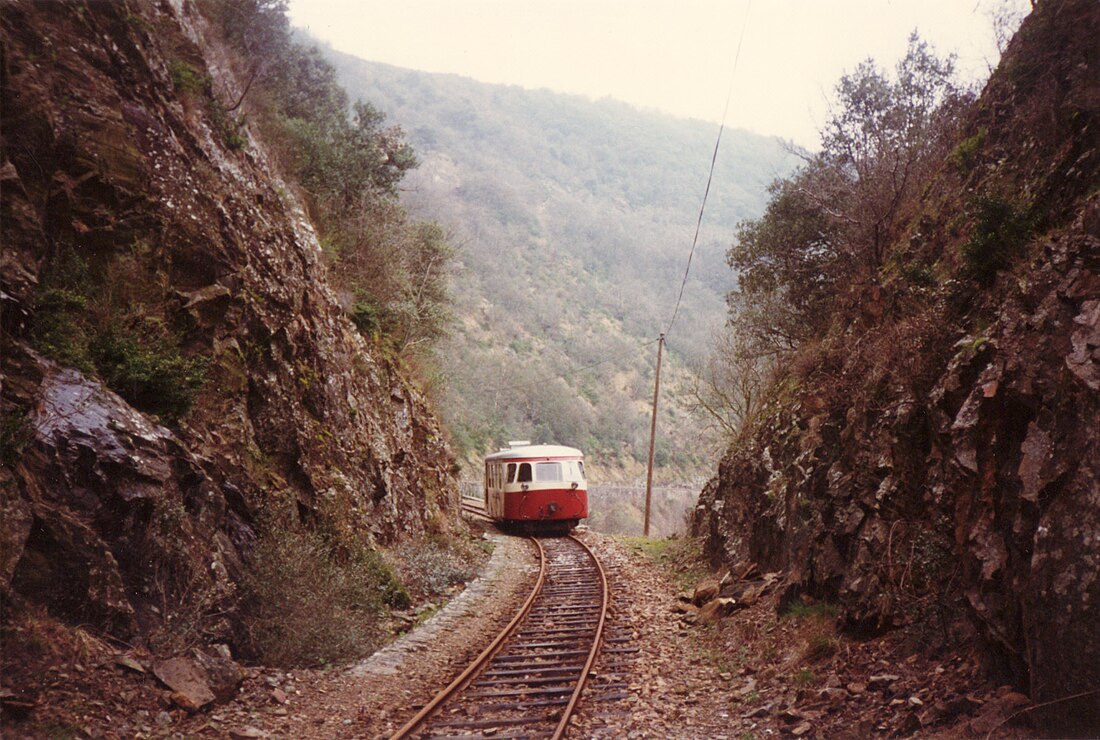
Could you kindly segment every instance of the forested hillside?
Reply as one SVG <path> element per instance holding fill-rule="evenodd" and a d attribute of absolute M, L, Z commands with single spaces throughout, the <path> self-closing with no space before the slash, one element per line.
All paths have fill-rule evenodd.
<path fill-rule="evenodd" d="M 635 475 L 646 454 L 655 347 L 652 342 L 668 323 L 683 277 L 718 126 L 639 111 L 624 104 L 481 83 L 451 75 L 427 74 L 364 61 L 327 50 L 350 94 L 368 101 L 404 128 L 422 163 L 406 180 L 403 201 L 414 214 L 439 221 L 457 248 L 454 336 L 443 343 L 438 359 L 446 381 L 443 410 L 460 451 L 472 456 L 510 437 L 577 444 L 602 459 L 601 474 L 617 477 Z M 725 317 L 724 294 L 734 282 L 722 259 L 738 220 L 761 213 L 767 183 L 790 168 L 793 160 L 777 140 L 729 130 L 724 137 L 692 272 L 666 357 L 667 378 L 657 454 L 670 477 L 699 472 L 702 418 L 688 411 L 685 368 L 704 354 Z"/>

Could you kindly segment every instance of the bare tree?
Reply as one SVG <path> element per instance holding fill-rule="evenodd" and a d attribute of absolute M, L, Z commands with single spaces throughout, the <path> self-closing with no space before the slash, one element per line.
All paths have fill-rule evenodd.
<path fill-rule="evenodd" d="M 775 356 L 762 356 L 754 352 L 750 343 L 730 325 L 715 335 L 711 352 L 706 359 L 691 368 L 688 387 L 689 407 L 705 413 L 713 425 L 729 437 L 736 437 L 742 427 L 752 419 L 760 408 L 763 393 L 776 362 Z"/>

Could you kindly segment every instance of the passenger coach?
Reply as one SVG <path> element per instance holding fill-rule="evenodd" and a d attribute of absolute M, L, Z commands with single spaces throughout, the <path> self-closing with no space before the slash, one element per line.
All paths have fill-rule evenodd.
<path fill-rule="evenodd" d="M 486 509 L 490 517 L 504 524 L 540 525 L 570 530 L 588 516 L 587 493 L 583 454 L 576 448 L 553 445 L 532 445 L 526 441 L 509 443 L 509 447 L 486 457 L 484 484 Z"/>

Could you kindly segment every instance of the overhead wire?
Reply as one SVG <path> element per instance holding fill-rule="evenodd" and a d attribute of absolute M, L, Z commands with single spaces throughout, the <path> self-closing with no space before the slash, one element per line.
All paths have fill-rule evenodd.
<path fill-rule="evenodd" d="M 666 337 L 672 331 L 682 301 L 690 271 L 692 259 L 697 246 L 703 217 L 711 187 L 718 154 L 732 95 L 736 72 L 747 25 L 751 0 L 746 5 L 745 19 L 738 42 L 725 105 L 711 160 L 706 186 L 700 208 L 692 243 L 676 303 L 669 324 L 657 339 L 658 349 L 655 369 L 646 483 L 644 504 L 643 537 L 649 537 L 650 531 L 651 496 L 653 479 L 662 352 Z"/>
<path fill-rule="evenodd" d="M 751 7 L 751 0 L 746 5 L 745 18 L 737 46 L 725 105 L 711 160 L 706 186 L 698 216 L 692 243 L 676 303 L 670 321 L 661 336 L 665 337 L 670 333 L 678 315 L 679 309 L 684 295 L 694 253 L 696 249 L 704 213 L 712 183 L 721 140 L 731 100 L 738 63 L 747 26 L 749 11 Z"/>

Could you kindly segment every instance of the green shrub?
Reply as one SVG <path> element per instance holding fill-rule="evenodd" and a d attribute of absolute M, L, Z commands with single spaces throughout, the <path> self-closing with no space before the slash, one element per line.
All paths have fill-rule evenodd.
<path fill-rule="evenodd" d="M 169 65 L 169 72 L 176 89 L 185 94 L 190 95 L 202 94 L 209 88 L 210 78 L 206 75 L 201 73 L 189 64 L 181 60 L 173 60 Z"/>
<path fill-rule="evenodd" d="M 82 318 L 88 304 L 85 296 L 73 289 L 52 287 L 41 290 L 35 301 L 35 312 L 31 334 L 33 347 L 44 355 L 63 365 L 74 367 L 89 375 L 95 371 L 89 352 L 89 337 Z"/>
<path fill-rule="evenodd" d="M 89 353 L 90 336 L 84 319 L 89 307 L 89 296 L 92 292 L 90 275 L 87 263 L 74 249 L 63 247 L 47 261 L 42 270 L 41 280 L 34 302 L 34 315 L 31 330 L 31 344 L 37 351 L 63 365 L 74 367 L 89 375 L 95 372 Z"/>
<path fill-rule="evenodd" d="M 910 263 L 903 266 L 901 270 L 901 274 L 908 283 L 914 286 L 924 288 L 931 288 L 936 286 L 937 281 L 934 273 L 931 267 L 927 265 Z"/>
<path fill-rule="evenodd" d="M 244 147 L 247 142 L 246 138 L 241 132 L 240 128 L 224 131 L 225 142 L 228 148 L 233 151 L 237 151 Z"/>
<path fill-rule="evenodd" d="M 1035 220 L 1027 211 L 1000 197 L 984 195 L 973 200 L 971 211 L 975 222 L 970 238 L 961 248 L 961 253 L 968 272 L 980 282 L 990 282 L 998 271 L 1005 268 L 1023 245 L 1031 239 L 1036 228 Z"/>
<path fill-rule="evenodd" d="M 208 108 L 209 116 L 214 129 L 220 134 L 227 148 L 233 151 L 238 151 L 248 142 L 244 132 L 245 119 L 236 117 L 231 113 L 217 100 L 212 96 L 209 101 Z"/>
<path fill-rule="evenodd" d="M 969 172 L 977 163 L 979 154 L 987 136 L 987 129 L 983 127 L 976 134 L 961 141 L 952 153 L 952 161 L 956 168 L 963 172 Z"/>
<path fill-rule="evenodd" d="M 369 337 L 378 334 L 382 325 L 382 309 L 367 300 L 356 300 L 352 307 L 351 314 L 352 321 L 363 335 Z"/>
<path fill-rule="evenodd" d="M 149 23 L 139 16 L 131 14 L 127 14 L 125 18 L 126 23 L 130 25 L 135 30 L 147 33 L 151 33 L 153 30 Z"/>
<path fill-rule="evenodd" d="M 143 332 L 121 322 L 115 322 L 93 339 L 90 348 L 96 367 L 107 385 L 139 410 L 156 414 L 169 422 L 178 420 L 190 410 L 195 396 L 206 380 L 207 357 L 185 357 L 159 326 L 156 322 L 147 322 Z"/>
<path fill-rule="evenodd" d="M 409 604 L 408 595 L 378 554 L 365 548 L 354 555 L 338 558 L 335 550 L 318 533 L 295 529 L 270 528 L 259 540 L 253 552 L 253 563 L 244 580 L 242 612 L 247 642 L 257 658 L 266 664 L 280 666 L 316 666 L 353 660 L 368 654 L 383 641 L 383 616 L 386 605 L 402 608 Z"/>
<path fill-rule="evenodd" d="M 0 464 L 7 466 L 13 466 L 21 457 L 23 449 L 29 444 L 32 435 L 29 423 L 22 409 L 0 413 Z"/>

